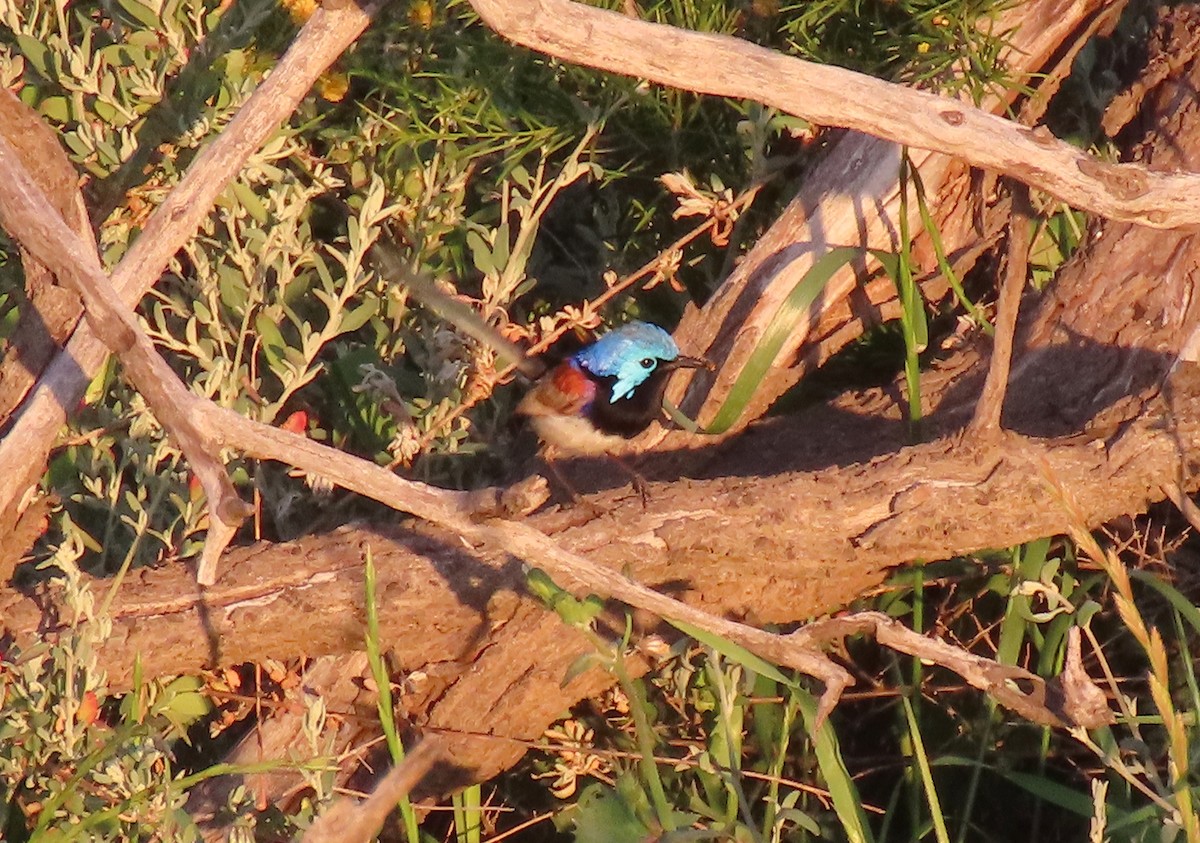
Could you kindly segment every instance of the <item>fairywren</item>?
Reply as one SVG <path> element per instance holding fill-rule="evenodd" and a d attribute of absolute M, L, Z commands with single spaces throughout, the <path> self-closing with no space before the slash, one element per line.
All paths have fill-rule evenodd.
<path fill-rule="evenodd" d="M 541 377 L 518 404 L 517 412 L 528 417 L 542 442 L 548 447 L 548 459 L 556 452 L 565 455 L 613 455 L 622 442 L 645 430 L 661 414 L 663 398 L 671 373 L 678 368 L 712 367 L 706 360 L 681 355 L 672 337 L 658 325 L 634 321 L 608 333 L 572 355 Z M 640 475 L 617 460 L 635 479 L 635 487 L 645 500 L 645 485 Z"/>

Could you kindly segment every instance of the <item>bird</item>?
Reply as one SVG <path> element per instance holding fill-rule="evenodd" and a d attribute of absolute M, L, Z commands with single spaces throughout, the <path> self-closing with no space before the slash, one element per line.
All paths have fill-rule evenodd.
<path fill-rule="evenodd" d="M 565 359 L 534 382 L 515 410 L 527 417 L 543 445 L 546 463 L 576 498 L 577 496 L 552 463 L 556 456 L 609 456 L 634 478 L 634 486 L 646 504 L 647 496 L 644 478 L 615 455 L 625 441 L 645 430 L 662 413 L 664 394 L 672 373 L 679 368 L 713 368 L 705 359 L 682 355 L 670 334 L 657 325 L 636 320 L 614 329 Z"/>
<path fill-rule="evenodd" d="M 543 446 L 543 460 L 575 502 L 579 496 L 554 464 L 555 456 L 608 456 L 631 476 L 645 506 L 647 499 L 645 479 L 615 455 L 624 442 L 645 430 L 663 412 L 663 398 L 671 373 L 680 368 L 715 368 L 708 360 L 682 355 L 672 336 L 660 326 L 636 320 L 611 330 L 550 368 L 542 358 L 528 355 L 463 302 L 440 290 L 429 277 L 409 271 L 399 254 L 389 245 L 377 243 L 372 251 L 384 277 L 395 277 L 423 305 L 497 352 L 501 359 L 510 362 L 529 387 L 515 411 L 527 417 Z"/>

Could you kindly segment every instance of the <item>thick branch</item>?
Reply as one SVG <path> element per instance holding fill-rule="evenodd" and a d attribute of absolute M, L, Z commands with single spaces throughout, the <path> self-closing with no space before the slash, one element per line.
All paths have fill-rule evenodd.
<path fill-rule="evenodd" d="M 818 413 L 808 430 L 787 441 L 759 433 L 747 447 L 779 446 L 771 461 L 778 474 L 654 485 L 648 511 L 622 491 L 603 493 L 596 502 L 612 516 L 565 528 L 566 516 L 552 512 L 523 525 L 457 523 L 454 533 L 432 531 L 409 539 L 360 531 L 232 552 L 223 579 L 203 596 L 194 594 L 179 566 L 140 571 L 114 602 L 114 635 L 104 661 L 114 677 L 122 676 L 140 650 L 146 674 L 190 670 L 213 657 L 193 644 L 210 633 L 220 637 L 221 661 L 304 652 L 312 656 L 359 647 L 361 631 L 354 615 L 337 608 L 361 603 L 361 544 L 371 542 L 387 601 L 408 631 L 393 635 L 404 665 L 463 657 L 453 643 L 473 640 L 469 630 L 503 622 L 512 607 L 492 595 L 520 585 L 507 551 L 550 571 L 564 586 L 610 596 L 670 617 L 692 621 L 725 634 L 729 629 L 682 610 L 661 594 L 645 601 L 640 587 L 613 572 L 625 568 L 640 582 L 654 584 L 709 612 L 754 617 L 757 622 L 786 622 L 830 611 L 881 580 L 891 567 L 909 558 L 941 558 L 1063 532 L 1070 522 L 1040 482 L 1041 463 L 1075 491 L 1078 507 L 1089 527 L 1142 508 L 1200 440 L 1200 382 L 1181 368 L 1172 407 L 1159 406 L 1128 424 L 1102 448 L 1081 437 L 1044 441 L 1011 439 L 985 450 L 946 441 L 910 448 L 871 463 L 813 472 L 787 472 L 783 457 L 801 462 L 820 450 L 836 458 L 844 447 L 845 423 Z M 18 592 L 0 592 L 0 613 L 15 628 L 32 634 L 41 615 L 37 604 Z M 354 484 L 361 490 L 384 497 L 386 471 L 378 479 Z M 763 643 L 739 627 L 733 631 L 751 646 Z M 1175 436 L 1162 436 L 1164 416 L 1172 418 Z M 488 545 L 468 555 L 462 539 Z M 555 532 L 559 548 L 532 528 Z M 290 621 L 300 613 L 309 619 L 302 630 Z M 776 658 L 770 642 L 762 655 Z M 578 562 L 584 552 L 597 563 Z"/>
<path fill-rule="evenodd" d="M 758 101 L 822 125 L 853 129 L 905 145 L 961 157 L 974 166 L 1002 173 L 1074 206 L 1112 218 L 1166 229 L 1200 224 L 1200 208 L 1194 198 L 1200 191 L 1200 174 L 1152 172 L 1139 165 L 1106 163 L 1056 138 L 1044 129 L 1031 129 L 951 99 L 840 68 L 807 62 L 728 36 L 700 33 L 643 21 L 568 0 L 470 0 L 485 22 L 501 35 L 520 44 L 564 60 L 700 93 Z"/>

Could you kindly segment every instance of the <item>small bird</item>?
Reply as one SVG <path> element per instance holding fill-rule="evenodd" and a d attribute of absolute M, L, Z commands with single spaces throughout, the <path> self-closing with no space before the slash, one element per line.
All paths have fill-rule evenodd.
<path fill-rule="evenodd" d="M 533 428 L 547 448 L 547 461 L 553 471 L 554 455 L 609 455 L 634 477 L 635 489 L 646 499 L 645 481 L 639 474 L 616 458 L 614 453 L 625 440 L 645 430 L 663 411 L 663 398 L 671 373 L 680 368 L 712 368 L 706 360 L 681 355 L 673 338 L 663 328 L 644 322 L 631 322 L 612 331 L 564 360 L 536 381 L 518 405 L 517 412 L 530 418 Z"/>
<path fill-rule="evenodd" d="M 402 259 L 389 245 L 376 243 L 373 253 L 384 276 L 397 278 L 418 301 L 478 341 L 494 348 L 500 359 L 510 362 L 532 386 L 515 409 L 529 418 L 542 443 L 546 464 L 575 500 L 578 496 L 552 462 L 556 455 L 607 455 L 633 477 L 635 490 L 647 501 L 645 479 L 614 454 L 624 441 L 645 430 L 663 411 L 663 398 L 671 373 L 680 368 L 714 368 L 707 360 L 681 355 L 671 335 L 657 325 L 636 321 L 613 330 L 548 370 L 542 359 L 529 356 L 463 302 L 440 290 L 430 278 L 410 272 Z"/>

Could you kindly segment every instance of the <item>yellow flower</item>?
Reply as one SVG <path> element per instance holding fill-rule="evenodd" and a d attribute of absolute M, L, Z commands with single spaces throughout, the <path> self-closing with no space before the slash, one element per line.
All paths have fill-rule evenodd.
<path fill-rule="evenodd" d="M 297 24 L 304 24 L 315 12 L 318 5 L 317 0 L 280 0 L 283 7 Z"/>
<path fill-rule="evenodd" d="M 433 4 L 427 0 L 416 0 L 409 6 L 408 18 L 411 24 L 427 30 L 431 28 L 433 21 Z"/>
<path fill-rule="evenodd" d="M 349 80 L 346 73 L 334 73 L 323 74 L 317 81 L 317 91 L 322 98 L 330 102 L 340 102 L 345 96 L 349 87 Z"/>
<path fill-rule="evenodd" d="M 917 45 L 917 52 L 920 54 L 924 54 L 929 52 L 930 48 L 930 44 L 927 42 L 922 42 Z"/>

